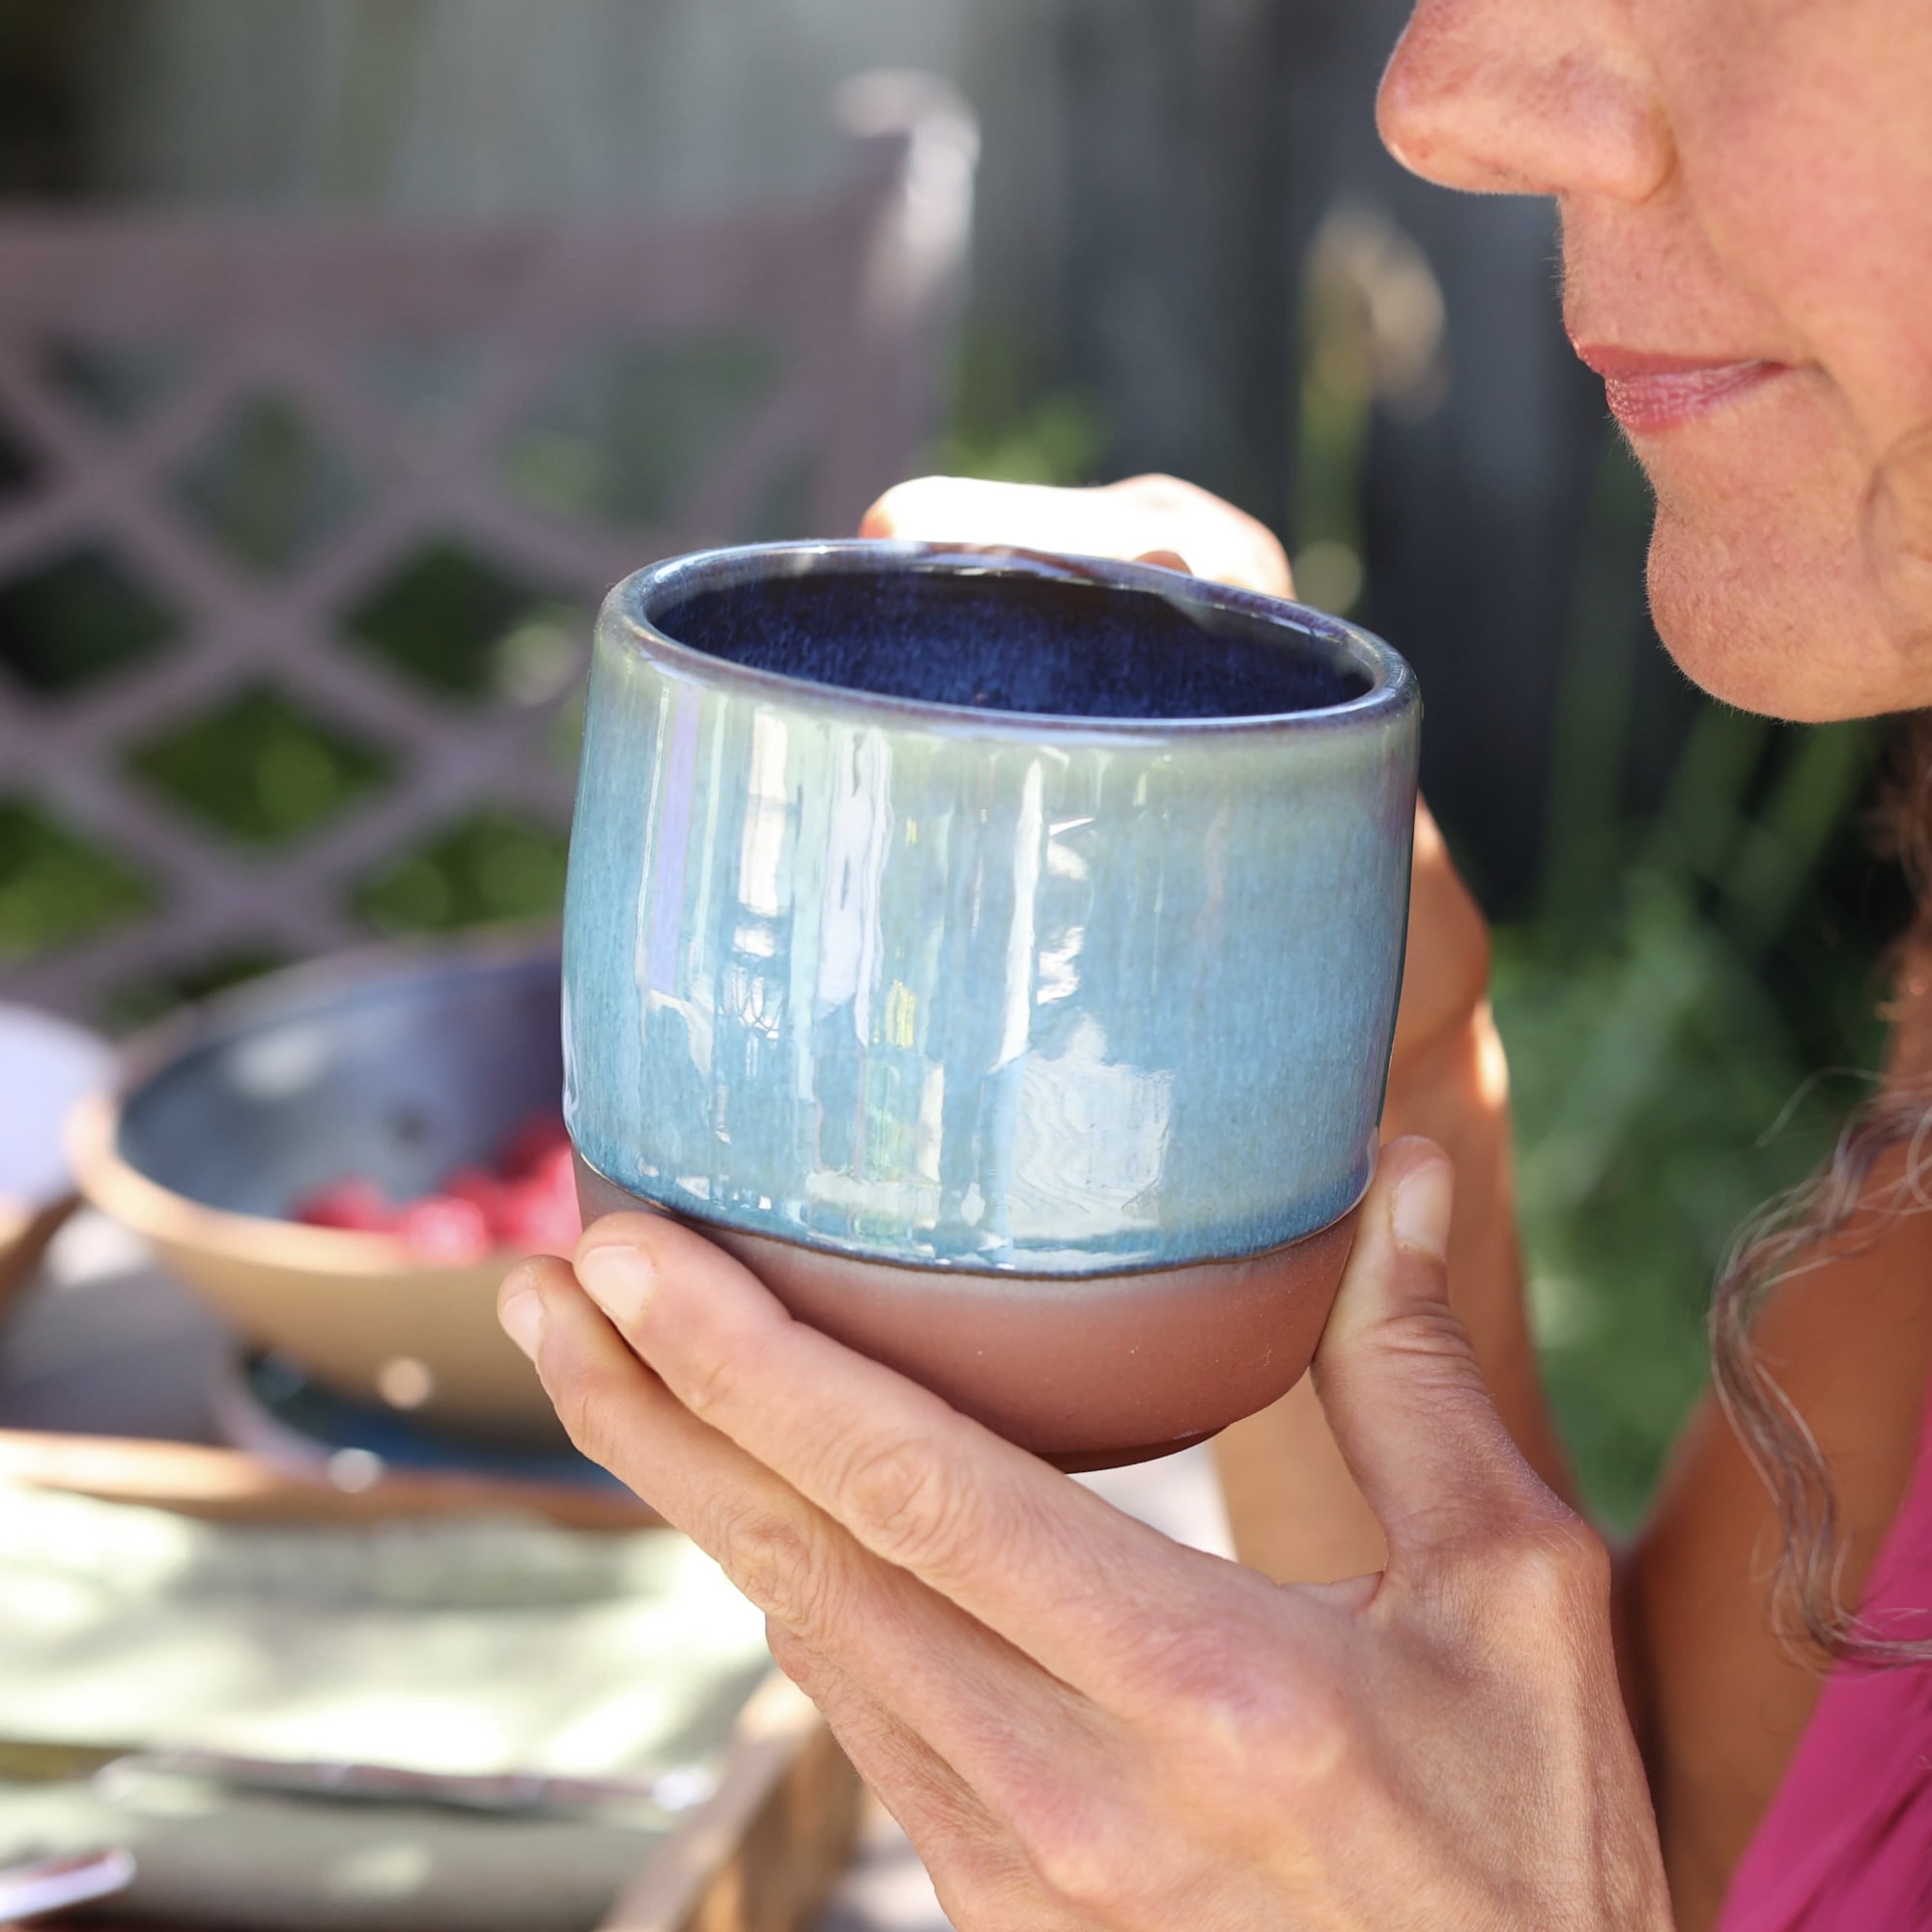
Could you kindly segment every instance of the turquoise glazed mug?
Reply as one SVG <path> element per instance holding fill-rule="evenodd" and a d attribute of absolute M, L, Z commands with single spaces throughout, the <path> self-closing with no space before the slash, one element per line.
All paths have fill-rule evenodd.
<path fill-rule="evenodd" d="M 1380 640 L 1321 612 L 1151 567 L 998 550 L 856 542 L 718 551 L 659 564 L 617 585 L 599 619 L 570 862 L 564 938 L 565 1104 L 586 1216 L 640 1206 L 685 1218 L 742 1258 L 797 1314 L 1065 1467 L 1099 1466 L 1176 1450 L 1279 1398 L 1305 1370 L 1332 1299 L 1374 1162 L 1406 935 L 1420 700 L 1410 668 Z"/>

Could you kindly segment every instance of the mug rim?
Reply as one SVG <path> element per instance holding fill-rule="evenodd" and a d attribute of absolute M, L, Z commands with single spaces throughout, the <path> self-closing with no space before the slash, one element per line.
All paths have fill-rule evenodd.
<path fill-rule="evenodd" d="M 1236 733 L 1325 732 L 1394 718 L 1421 701 L 1417 680 L 1406 660 L 1383 639 L 1345 619 L 1286 599 L 1150 564 L 999 545 L 854 538 L 710 548 L 667 558 L 632 573 L 613 585 L 605 602 L 599 631 L 615 627 L 634 653 L 713 685 L 801 702 L 832 702 L 990 735 L 1036 739 L 1043 726 L 1060 735 L 1130 742 Z M 670 638 L 654 620 L 667 603 L 768 578 L 854 574 L 879 565 L 915 572 L 971 577 L 1004 576 L 1151 593 L 1191 611 L 1224 611 L 1317 640 L 1371 678 L 1368 691 L 1339 703 L 1292 711 L 1165 718 L 1140 718 L 999 710 L 884 694 L 746 666 Z"/>

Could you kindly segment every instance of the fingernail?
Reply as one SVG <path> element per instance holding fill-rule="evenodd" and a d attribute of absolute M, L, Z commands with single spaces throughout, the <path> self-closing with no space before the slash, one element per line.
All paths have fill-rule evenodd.
<path fill-rule="evenodd" d="M 594 1302 L 619 1327 L 627 1327 L 640 1316 L 655 1287 L 655 1268 L 639 1250 L 618 1242 L 592 1248 L 576 1264 L 579 1279 Z"/>
<path fill-rule="evenodd" d="M 507 1297 L 500 1305 L 498 1311 L 499 1322 L 503 1330 L 524 1354 L 534 1363 L 538 1358 L 543 1323 L 543 1310 L 540 1297 L 531 1291 L 522 1291 Z"/>
<path fill-rule="evenodd" d="M 1453 1195 L 1453 1171 L 1446 1160 L 1431 1160 L 1403 1179 L 1397 1188 L 1391 1209 L 1391 1227 L 1396 1245 L 1406 1251 L 1439 1264 L 1446 1259 Z"/>

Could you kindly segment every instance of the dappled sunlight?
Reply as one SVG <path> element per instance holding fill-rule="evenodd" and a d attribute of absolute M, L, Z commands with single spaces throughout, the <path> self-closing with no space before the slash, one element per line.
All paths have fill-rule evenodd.
<path fill-rule="evenodd" d="M 279 1757 L 359 1760 L 453 1773 L 534 1768 L 582 1773 L 653 1766 L 715 1750 L 733 1703 L 765 1664 L 762 1618 L 685 1539 L 660 1532 L 595 1538 L 530 1524 L 460 1520 L 377 1531 L 242 1531 L 71 1497 L 0 1490 L 0 1734 L 182 1744 Z"/>

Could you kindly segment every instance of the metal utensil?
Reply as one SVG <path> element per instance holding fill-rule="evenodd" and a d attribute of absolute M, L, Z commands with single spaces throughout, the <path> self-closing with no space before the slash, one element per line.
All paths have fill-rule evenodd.
<path fill-rule="evenodd" d="M 642 1809 L 669 1819 L 707 1801 L 717 1786 L 715 1776 L 701 1764 L 680 1764 L 653 1774 L 568 1776 L 524 1772 L 450 1775 L 347 1761 L 286 1760 L 189 1747 L 103 1747 L 33 1740 L 0 1740 L 0 1780 L 55 1781 L 88 1778 L 106 1792 L 143 1776 L 202 1777 L 242 1789 L 354 1802 L 419 1804 L 508 1815 L 573 1816 L 609 1807 Z"/>
<path fill-rule="evenodd" d="M 122 1848 L 104 1848 L 0 1868 L 0 1920 L 9 1921 L 30 1918 L 110 1895 L 128 1888 L 136 1873 L 133 1857 Z"/>

